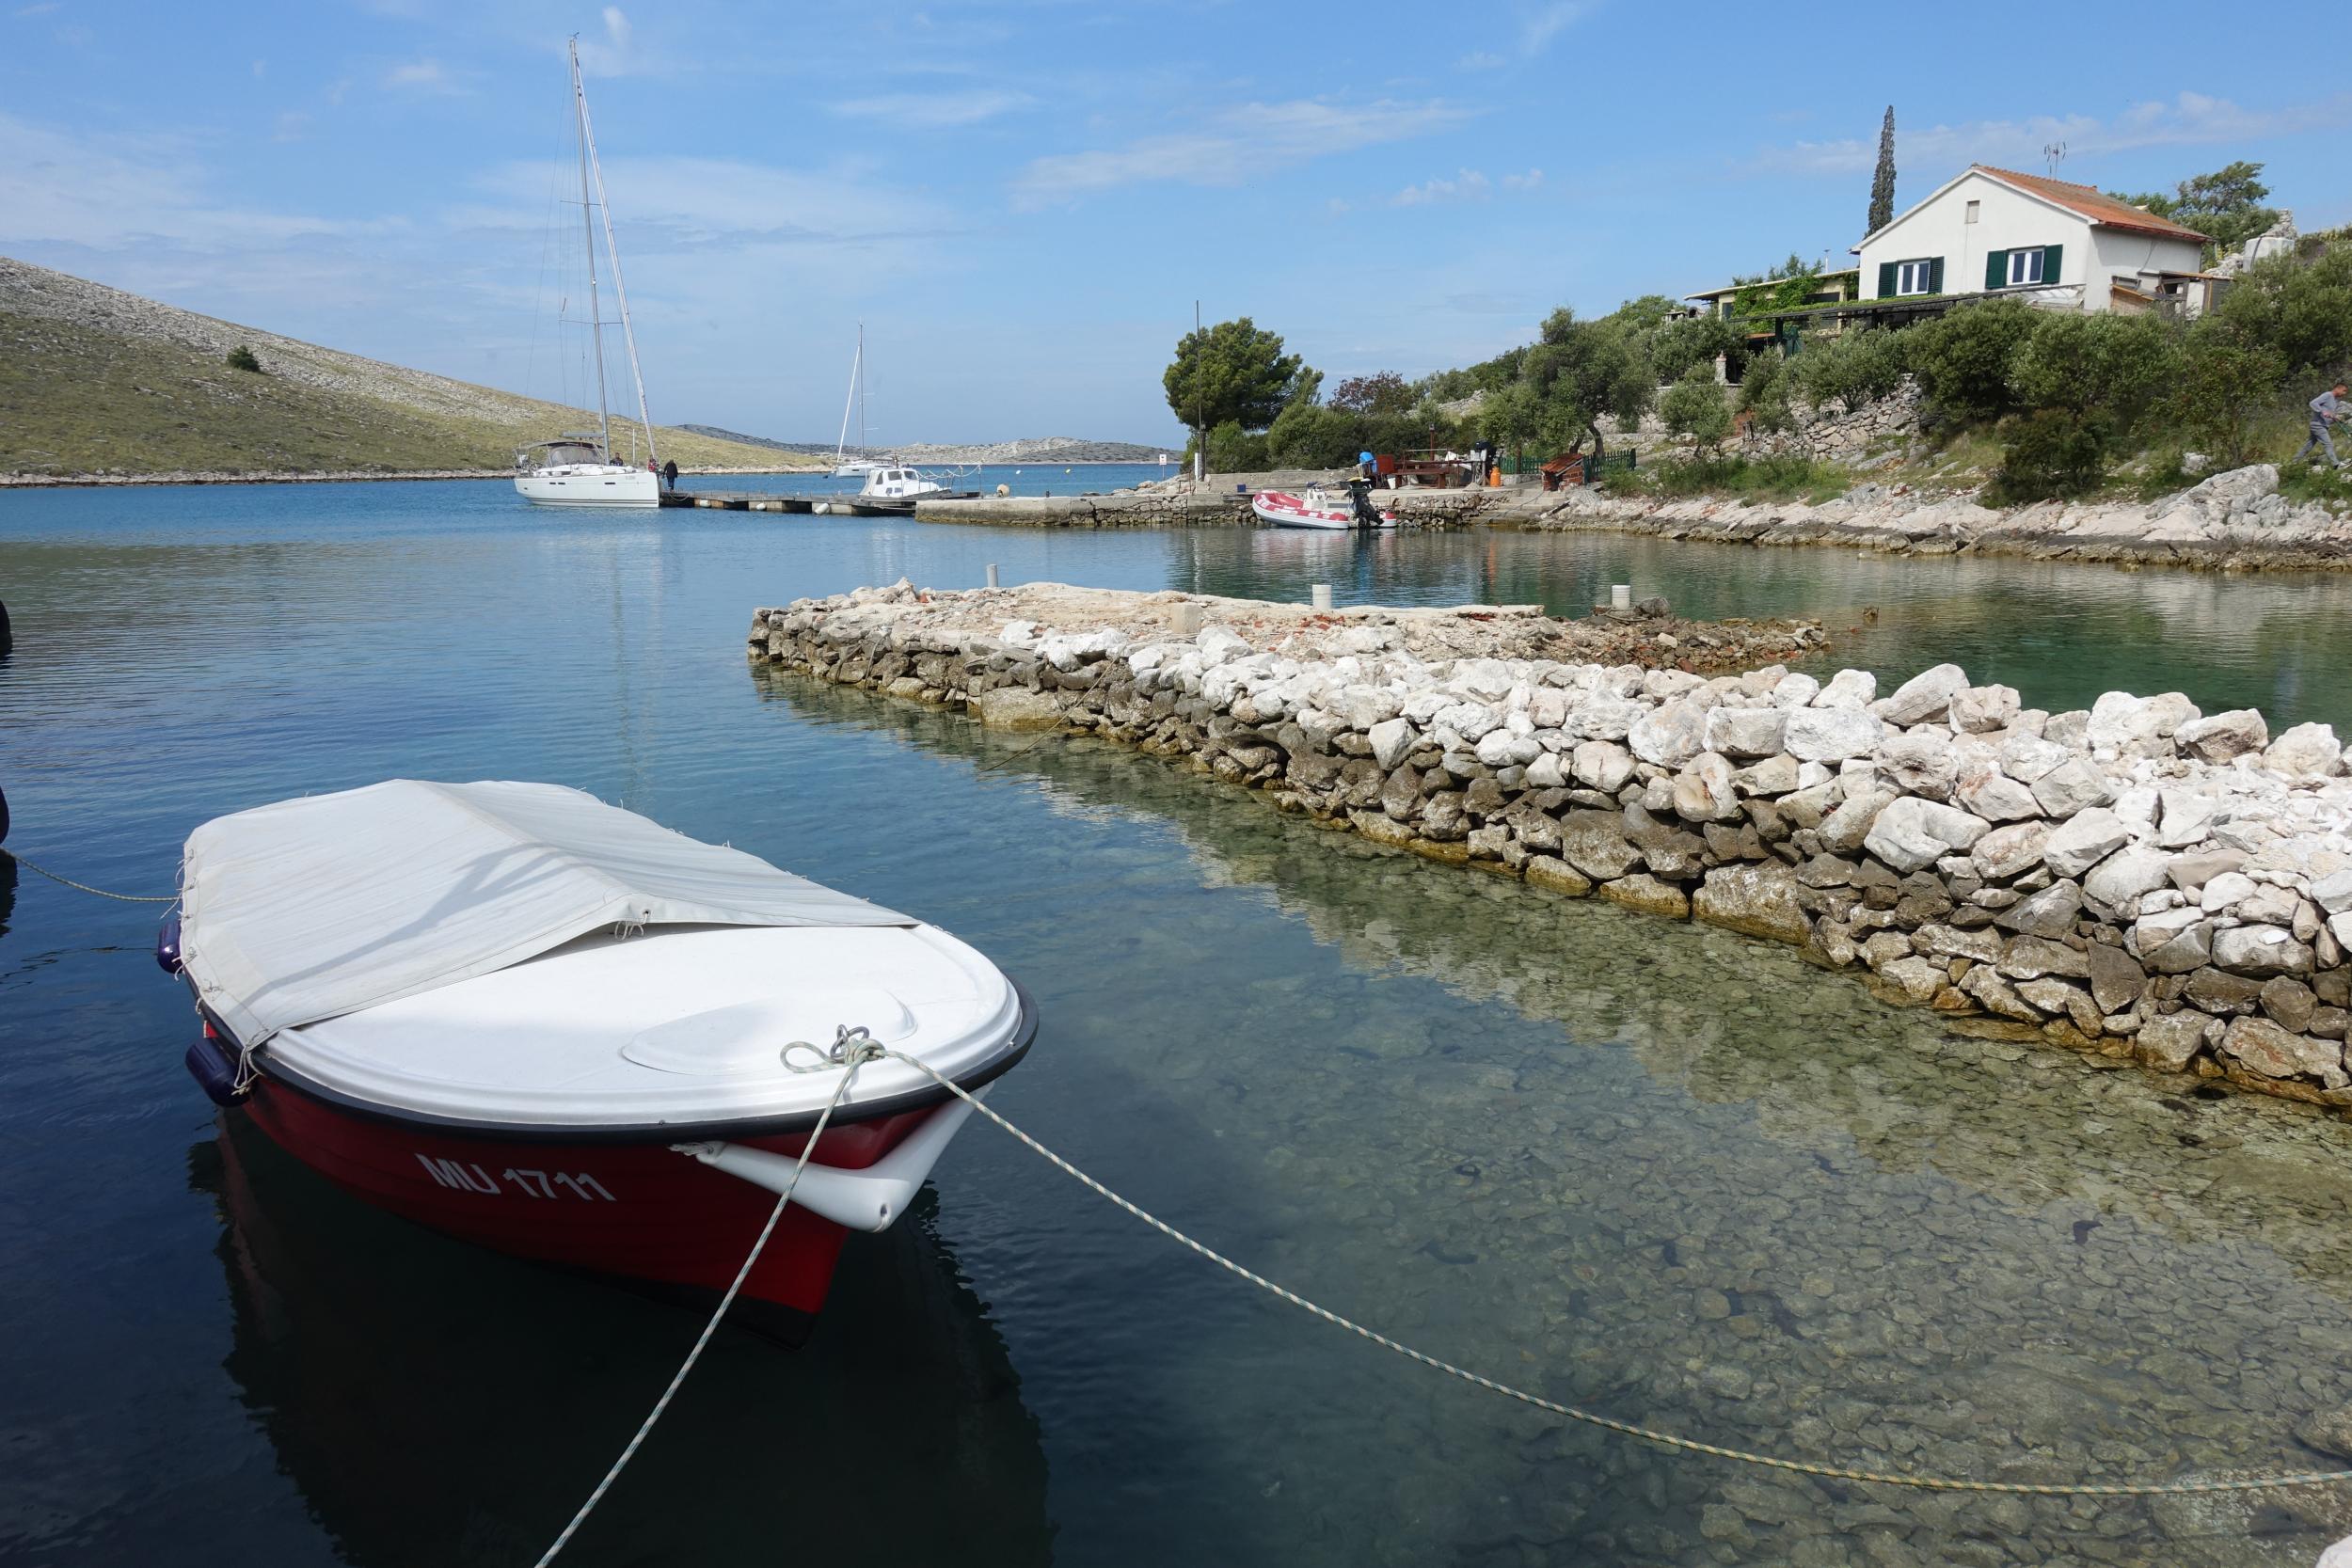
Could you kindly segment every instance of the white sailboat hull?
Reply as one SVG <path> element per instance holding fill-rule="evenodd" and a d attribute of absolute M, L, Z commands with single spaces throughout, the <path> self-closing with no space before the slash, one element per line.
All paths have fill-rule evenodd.
<path fill-rule="evenodd" d="M 518 494 L 535 504 L 567 506 L 632 507 L 658 507 L 660 503 L 660 476 L 648 470 L 614 465 L 567 465 L 517 474 L 515 483 Z"/>

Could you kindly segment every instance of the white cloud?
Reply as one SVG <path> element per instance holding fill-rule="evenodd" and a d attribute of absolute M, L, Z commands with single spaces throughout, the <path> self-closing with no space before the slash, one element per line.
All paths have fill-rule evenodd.
<path fill-rule="evenodd" d="M 609 77 L 645 73 L 656 68 L 650 51 L 635 42 L 631 23 L 619 6 L 606 6 L 601 12 L 604 39 L 583 38 L 578 41 L 582 72 L 590 76 Z"/>
<path fill-rule="evenodd" d="M 1419 185 L 1407 186 L 1391 198 L 1392 205 L 1410 206 L 1456 201 L 1486 200 L 1498 189 L 1507 193 L 1521 193 L 1540 187 L 1543 179 L 1540 169 L 1532 169 L 1522 174 L 1507 174 L 1498 182 L 1492 181 L 1482 171 L 1465 168 L 1452 178 L 1438 177 Z"/>
<path fill-rule="evenodd" d="M 215 252 L 304 240 L 381 234 L 405 227 L 400 219 L 348 220 L 236 205 L 215 192 L 211 176 L 185 141 L 170 136 L 135 137 L 62 133 L 0 113 L 0 143 L 12 150 L 0 164 L 0 242 L 62 244 L 103 249 L 159 240 L 199 252 Z"/>
<path fill-rule="evenodd" d="M 1486 51 L 1474 51 L 1460 57 L 1455 63 L 1457 69 L 1467 71 L 1486 71 L 1499 69 L 1508 63 L 1503 56 Z"/>
<path fill-rule="evenodd" d="M 43 3 L 26 5 L 12 11 L 13 18 L 19 20 L 29 20 L 55 13 L 61 9 L 61 5 L 56 0 L 43 0 Z"/>
<path fill-rule="evenodd" d="M 1140 139 L 1121 148 L 1045 156 L 1033 161 L 1013 182 L 1017 199 L 1029 206 L 1070 200 L 1089 193 L 1140 183 L 1173 182 L 1213 186 L 1240 185 L 1253 175 L 1365 147 L 1410 139 L 1459 122 L 1468 112 L 1442 102 L 1336 103 L 1316 100 L 1297 100 L 1278 103 L 1254 103 L 1220 111 L 1203 129 Z"/>
<path fill-rule="evenodd" d="M 251 68 L 252 75 L 258 79 L 264 77 L 266 73 L 266 60 L 258 58 L 252 61 Z"/>
<path fill-rule="evenodd" d="M 1482 171 L 1464 169 L 1453 178 L 1435 178 L 1420 185 L 1406 187 L 1392 198 L 1395 205 L 1407 206 L 1451 201 L 1483 199 L 1490 194 L 1492 184 Z"/>
<path fill-rule="evenodd" d="M 1025 92 L 998 89 L 975 89 L 961 92 L 888 94 L 838 102 L 832 106 L 834 114 L 882 120 L 899 128 L 938 129 L 970 125 L 1032 106 L 1037 101 Z"/>
<path fill-rule="evenodd" d="M 1541 54 L 1561 33 L 1596 8 L 1591 0 L 1556 0 L 1535 8 L 1525 16 L 1520 29 L 1520 48 L 1527 54 Z"/>
<path fill-rule="evenodd" d="M 1896 149 L 1899 166 L 1938 184 L 1970 162 L 1985 162 L 2040 172 L 2044 145 L 2063 141 L 2073 157 L 2092 157 L 2153 147 L 2229 143 L 2306 133 L 2339 125 L 2352 113 L 2352 93 L 2313 103 L 2256 111 L 2198 93 L 2185 92 L 2169 101 L 2142 102 L 2106 119 L 2083 114 L 1969 122 L 1914 130 L 1898 126 Z M 1759 171 L 1839 176 L 1873 167 L 1877 148 L 1875 134 L 1867 137 L 1797 143 L 1764 150 L 1750 164 Z"/>
<path fill-rule="evenodd" d="M 284 111 L 276 118 L 272 140 L 282 143 L 290 143 L 307 139 L 312 121 L 312 117 L 304 111 Z"/>
<path fill-rule="evenodd" d="M 393 66 L 384 76 L 383 85 L 389 89 L 447 96 L 460 94 L 463 90 L 438 59 L 427 57 Z"/>

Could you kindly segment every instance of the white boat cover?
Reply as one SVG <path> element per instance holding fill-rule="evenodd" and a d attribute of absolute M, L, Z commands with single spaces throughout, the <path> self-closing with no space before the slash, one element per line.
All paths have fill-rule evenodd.
<path fill-rule="evenodd" d="M 625 926 L 915 927 L 914 920 L 783 871 L 750 854 L 692 840 L 580 791 L 549 784 L 490 782 L 459 784 L 396 780 L 355 790 L 280 802 L 211 820 L 190 835 L 183 863 L 181 957 L 201 1000 L 246 1048 L 278 1033 L 515 966 L 591 931 Z"/>

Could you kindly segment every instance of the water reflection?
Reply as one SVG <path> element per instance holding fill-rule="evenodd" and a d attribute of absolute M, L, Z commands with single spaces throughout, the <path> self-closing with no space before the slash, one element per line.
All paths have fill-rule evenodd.
<path fill-rule="evenodd" d="M 349 1563 L 388 1567 L 530 1562 L 611 1461 L 694 1336 L 695 1316 L 446 1241 L 367 1209 L 300 1166 L 233 1116 L 189 1151 L 190 1186 L 215 1197 L 224 1227 L 216 1249 L 233 1309 L 233 1347 L 223 1366 L 316 1520 Z M 977 1537 L 992 1543 L 990 1561 L 1041 1564 L 1051 1558 L 1041 1435 L 989 1316 L 930 1229 L 929 1196 L 904 1224 L 847 1248 L 824 1323 L 804 1352 L 787 1355 L 751 1336 L 722 1333 L 632 1467 L 565 1557 L 582 1563 L 743 1562 L 803 1559 L 882 1564 L 950 1560 Z"/>

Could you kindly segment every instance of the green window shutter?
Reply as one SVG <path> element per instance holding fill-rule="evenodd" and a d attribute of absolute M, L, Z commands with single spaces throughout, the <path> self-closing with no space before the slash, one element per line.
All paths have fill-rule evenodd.
<path fill-rule="evenodd" d="M 1929 292 L 1932 294 L 1941 294 L 1944 291 L 1944 279 L 1945 262 L 1943 258 L 1939 257 L 1931 260 L 1930 263 L 1929 281 Z"/>
<path fill-rule="evenodd" d="M 2054 244 L 2043 247 L 2042 283 L 2054 284 L 2058 281 L 2062 259 L 2063 245 Z"/>
<path fill-rule="evenodd" d="M 1877 298 L 1892 298 L 1897 293 L 1897 262 L 1883 262 L 1879 270 Z"/>
<path fill-rule="evenodd" d="M 1987 259 L 1985 284 L 1986 290 L 1996 290 L 2006 287 L 2008 277 L 2009 251 L 1995 250 L 1989 253 Z"/>

